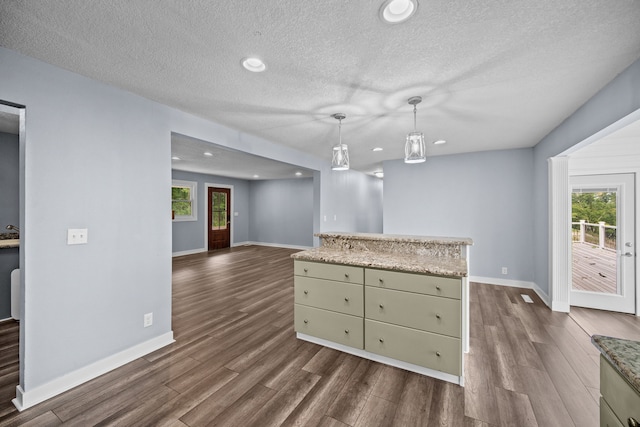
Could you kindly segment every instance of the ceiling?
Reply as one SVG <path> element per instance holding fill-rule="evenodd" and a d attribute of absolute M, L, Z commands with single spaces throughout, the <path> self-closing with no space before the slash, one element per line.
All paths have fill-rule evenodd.
<path fill-rule="evenodd" d="M 342 127 L 343 141 L 349 145 L 352 168 L 368 173 L 381 169 L 383 160 L 403 158 L 404 135 L 413 128 L 412 107 L 406 103 L 409 96 L 423 96 L 423 102 L 417 106 L 417 125 L 429 141 L 445 139 L 447 144 L 427 147 L 428 156 L 488 150 L 531 147 L 640 56 L 640 1 L 636 0 L 515 0 L 490 2 L 474 0 L 420 0 L 416 14 L 404 24 L 385 24 L 377 17 L 382 0 L 343 1 L 245 0 L 236 2 L 121 0 L 94 3 L 83 0 L 19 0 L 0 2 L 0 45 L 27 55 L 241 131 L 330 160 L 330 148 L 338 139 L 337 121 L 330 116 L 338 111 L 347 114 Z M 241 59 L 253 55 L 261 57 L 268 67 L 264 73 L 252 73 L 241 68 Z"/>
<path fill-rule="evenodd" d="M 171 138 L 172 150 L 172 169 L 206 174 L 210 174 L 241 179 L 250 180 L 295 179 L 313 177 L 313 171 L 305 168 L 234 150 L 190 137 L 174 133 Z"/>

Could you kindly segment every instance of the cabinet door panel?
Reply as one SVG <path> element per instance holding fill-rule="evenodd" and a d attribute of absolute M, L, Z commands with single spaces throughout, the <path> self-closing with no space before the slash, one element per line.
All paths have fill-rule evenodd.
<path fill-rule="evenodd" d="M 459 339 L 444 336 L 409 328 L 377 322 L 373 320 L 365 319 L 365 350 L 374 353 L 454 375 L 461 375 L 461 343 Z"/>
<path fill-rule="evenodd" d="M 365 286 L 365 317 L 380 321 L 460 338 L 461 334 L 461 304 L 459 300 L 385 289 L 375 287 Z"/>
<path fill-rule="evenodd" d="M 625 422 L 631 417 L 640 422 L 640 396 L 615 369 L 606 358 L 600 356 L 600 390 L 602 396 L 619 419 Z"/>
<path fill-rule="evenodd" d="M 363 285 L 346 283 L 313 278 L 296 276 L 294 280 L 294 289 L 295 303 L 330 310 L 361 317 L 363 316 L 364 308 L 363 300 L 364 296 Z"/>
<path fill-rule="evenodd" d="M 343 265 L 322 263 L 318 262 L 301 261 L 295 260 L 294 263 L 294 273 L 296 276 L 311 277 L 336 281 L 340 281 L 348 283 L 363 284 L 364 282 L 364 272 L 362 267 L 358 267 Z"/>
<path fill-rule="evenodd" d="M 294 325 L 296 332 L 302 333 L 345 345 L 363 350 L 363 318 L 315 308 L 299 304 L 295 304 L 294 309 Z"/>
<path fill-rule="evenodd" d="M 600 426 L 603 427 L 625 427 L 617 418 L 605 400 L 601 396 L 600 401 Z"/>
<path fill-rule="evenodd" d="M 461 299 L 461 279 L 408 273 L 404 273 L 391 271 L 372 269 L 367 268 L 365 271 L 365 284 L 371 286 L 405 291 L 444 297 L 457 299 Z"/>

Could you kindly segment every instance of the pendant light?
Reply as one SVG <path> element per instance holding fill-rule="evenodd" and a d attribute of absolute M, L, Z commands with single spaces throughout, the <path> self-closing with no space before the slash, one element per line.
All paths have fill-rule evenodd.
<path fill-rule="evenodd" d="M 332 170 L 341 171 L 349 169 L 349 158 L 348 149 L 347 145 L 342 143 L 341 136 L 341 121 L 347 116 L 342 113 L 336 113 L 331 116 L 339 121 L 339 141 L 337 145 L 333 146 L 332 153 Z"/>
<path fill-rule="evenodd" d="M 423 163 L 426 159 L 424 134 L 416 130 L 416 112 L 417 110 L 416 105 L 420 103 L 423 99 L 419 96 L 415 96 L 408 99 L 408 104 L 413 105 L 414 123 L 414 131 L 408 133 L 406 137 L 405 148 L 405 157 L 404 162 L 409 164 L 416 163 Z"/>

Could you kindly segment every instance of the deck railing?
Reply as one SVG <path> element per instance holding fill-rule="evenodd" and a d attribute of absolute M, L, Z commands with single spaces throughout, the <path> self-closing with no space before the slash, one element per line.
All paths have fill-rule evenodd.
<path fill-rule="evenodd" d="M 578 222 L 572 222 L 572 242 L 588 243 L 603 249 L 611 250 L 615 251 L 617 249 L 616 244 L 616 234 L 617 228 L 616 226 L 608 225 L 602 221 L 596 224 L 586 222 L 586 220 L 581 220 Z"/>

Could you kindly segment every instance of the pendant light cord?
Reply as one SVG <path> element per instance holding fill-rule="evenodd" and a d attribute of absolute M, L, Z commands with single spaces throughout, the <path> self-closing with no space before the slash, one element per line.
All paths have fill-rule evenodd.
<path fill-rule="evenodd" d="M 416 124 L 416 116 L 417 108 L 415 103 L 414 106 L 414 110 L 413 108 L 414 116 L 414 131 L 418 130 L 417 129 Z"/>

